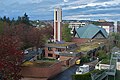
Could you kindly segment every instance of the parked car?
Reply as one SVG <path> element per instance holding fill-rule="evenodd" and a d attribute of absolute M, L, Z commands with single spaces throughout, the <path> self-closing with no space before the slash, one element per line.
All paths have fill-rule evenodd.
<path fill-rule="evenodd" d="M 84 66 L 79 66 L 77 70 L 76 69 L 76 74 L 83 74 L 89 72 L 89 65 L 82 65 Z"/>
<path fill-rule="evenodd" d="M 75 64 L 79 65 L 81 60 L 79 59 L 77 60 L 76 60 Z"/>
<path fill-rule="evenodd" d="M 28 54 L 28 51 L 26 50 L 25 49 L 24 54 Z"/>

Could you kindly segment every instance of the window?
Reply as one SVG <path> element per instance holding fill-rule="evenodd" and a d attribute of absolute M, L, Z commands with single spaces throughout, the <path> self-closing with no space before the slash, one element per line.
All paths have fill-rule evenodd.
<path fill-rule="evenodd" d="M 53 54 L 49 53 L 48 52 L 48 57 L 53 57 Z"/>
<path fill-rule="evenodd" d="M 60 52 L 63 50 L 60 48 L 56 48 L 57 51 Z"/>
<path fill-rule="evenodd" d="M 49 49 L 47 50 L 52 51 L 52 48 L 50 47 L 47 48 Z"/>
<path fill-rule="evenodd" d="M 56 12 L 56 21 L 57 19 L 57 10 Z"/>

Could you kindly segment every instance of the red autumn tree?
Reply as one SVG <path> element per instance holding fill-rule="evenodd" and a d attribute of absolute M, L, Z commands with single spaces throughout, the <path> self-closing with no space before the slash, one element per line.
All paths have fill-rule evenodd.
<path fill-rule="evenodd" d="M 54 30 L 52 26 L 48 24 L 46 27 L 42 28 L 41 27 L 41 32 L 45 35 L 46 39 L 54 38 L 53 37 L 54 32 L 53 34 L 54 31 L 52 30 Z"/>
<path fill-rule="evenodd" d="M 20 44 L 18 39 L 16 38 L 18 37 L 15 37 L 11 36 L 13 37 L 10 36 L 0 35 L 0 79 L 3 80 L 19 80 L 21 77 L 20 72 L 21 68 L 20 66 L 22 62 L 23 58 L 23 54 L 21 50 L 20 49 Z"/>
<path fill-rule="evenodd" d="M 36 28 L 33 27 L 33 29 L 32 27 L 28 34 L 27 38 L 29 39 L 28 43 L 34 47 L 36 47 L 37 51 L 39 47 L 40 48 L 43 47 L 46 41 L 44 37 L 44 33 L 41 32 L 43 31 Z"/>

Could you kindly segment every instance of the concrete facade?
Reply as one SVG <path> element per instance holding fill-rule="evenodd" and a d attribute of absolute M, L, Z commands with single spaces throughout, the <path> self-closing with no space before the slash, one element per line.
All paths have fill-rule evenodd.
<path fill-rule="evenodd" d="M 63 40 L 62 39 L 61 29 L 62 23 L 62 9 L 60 8 L 55 8 L 54 11 L 54 42 L 59 41 Z"/>

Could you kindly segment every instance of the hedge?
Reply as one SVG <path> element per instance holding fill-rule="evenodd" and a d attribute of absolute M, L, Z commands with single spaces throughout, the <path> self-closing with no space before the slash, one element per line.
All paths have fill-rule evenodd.
<path fill-rule="evenodd" d="M 72 80 L 92 80 L 91 75 L 91 74 L 96 75 L 98 75 L 104 72 L 104 70 L 93 70 L 93 71 L 83 74 L 76 74 L 72 75 Z"/>
<path fill-rule="evenodd" d="M 93 80 L 91 79 L 91 75 L 88 71 L 88 73 L 82 74 L 76 74 L 72 75 L 72 80 Z"/>

